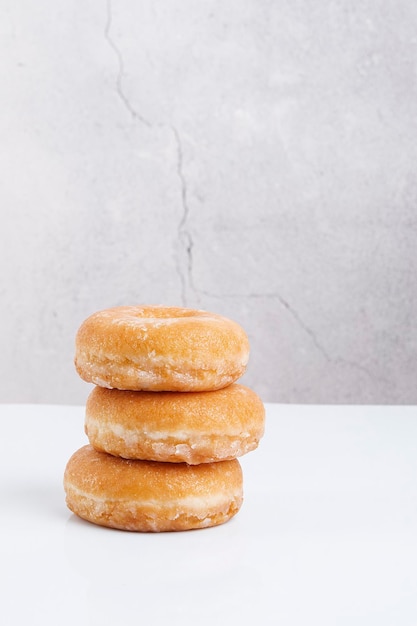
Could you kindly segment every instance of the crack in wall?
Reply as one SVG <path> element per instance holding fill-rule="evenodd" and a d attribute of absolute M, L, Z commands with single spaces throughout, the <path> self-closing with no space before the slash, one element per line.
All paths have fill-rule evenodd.
<path fill-rule="evenodd" d="M 176 270 L 179 278 L 181 289 L 181 301 L 183 306 L 187 306 L 187 293 L 190 288 L 196 293 L 193 284 L 193 256 L 192 252 L 194 244 L 191 233 L 187 226 L 190 211 L 186 178 L 184 174 L 183 159 L 183 149 L 181 137 L 177 127 L 171 124 L 158 122 L 152 122 L 133 107 L 123 88 L 123 77 L 125 73 L 123 55 L 111 35 L 112 21 L 112 0 L 106 0 L 107 15 L 104 34 L 106 40 L 116 57 L 118 65 L 118 72 L 116 78 L 116 92 L 124 107 L 128 111 L 132 118 L 140 123 L 149 130 L 157 129 L 170 131 L 174 139 L 176 150 L 176 175 L 179 181 L 182 212 L 177 229 L 177 236 L 180 249 L 176 259 Z M 185 251 L 185 262 L 181 263 L 181 250 Z"/>
<path fill-rule="evenodd" d="M 176 175 L 179 181 L 182 212 L 177 228 L 177 237 L 179 244 L 179 250 L 176 261 L 176 270 L 179 278 L 181 290 L 181 301 L 184 307 L 188 304 L 187 292 L 191 289 L 195 296 L 203 294 L 214 298 L 264 298 L 276 299 L 285 308 L 305 334 L 309 337 L 316 349 L 328 363 L 345 366 L 357 369 L 368 375 L 370 379 L 389 384 L 387 380 L 376 376 L 368 369 L 360 364 L 340 357 L 333 358 L 319 341 L 315 332 L 302 319 L 294 308 L 279 293 L 253 294 L 228 294 L 223 296 L 196 289 L 193 283 L 193 252 L 194 242 L 188 226 L 190 211 L 187 183 L 184 173 L 183 158 L 183 148 L 180 134 L 177 127 L 171 124 L 156 122 L 152 122 L 133 107 L 123 88 L 123 78 L 125 74 L 123 55 L 111 35 L 112 21 L 112 0 L 106 0 L 107 16 L 104 33 L 105 38 L 117 59 L 118 69 L 116 80 L 116 92 L 121 102 L 132 118 L 150 130 L 158 129 L 170 131 L 174 139 L 176 150 Z M 183 263 L 181 250 L 185 259 Z"/>
<path fill-rule="evenodd" d="M 177 150 L 177 174 L 181 182 L 181 194 L 182 198 L 183 214 L 179 224 L 179 230 L 182 231 L 185 229 L 186 223 L 189 215 L 188 194 L 187 186 L 183 171 L 183 155 L 182 144 L 180 136 L 176 127 L 172 125 L 170 127 L 175 139 Z"/>
<path fill-rule="evenodd" d="M 209 297 L 223 299 L 235 298 L 250 299 L 273 299 L 278 300 L 280 304 L 284 307 L 297 323 L 300 328 L 309 336 L 314 346 L 329 364 L 343 366 L 359 370 L 368 376 L 370 380 L 388 385 L 393 383 L 386 378 L 377 375 L 361 364 L 351 360 L 346 359 L 342 357 L 332 357 L 318 339 L 316 334 L 302 319 L 295 309 L 278 293 L 263 293 L 235 294 L 219 295 L 204 291 L 203 293 Z"/>
<path fill-rule="evenodd" d="M 193 284 L 192 275 L 193 277 L 193 256 L 192 252 L 194 244 L 191 233 L 187 226 L 190 210 L 188 202 L 188 191 L 187 184 L 183 169 L 183 153 L 181 137 L 176 127 L 172 125 L 170 127 L 176 142 L 177 152 L 177 175 L 181 184 L 181 196 L 183 212 L 178 227 L 178 239 L 182 244 L 186 254 L 186 269 L 187 281 L 184 272 L 179 271 L 182 286 L 181 297 L 183 305 L 187 306 L 187 286 L 193 289 L 196 294 Z M 180 271 L 181 265 L 178 259 L 178 268 Z"/>
<path fill-rule="evenodd" d="M 318 340 L 316 334 L 310 327 L 306 325 L 295 310 L 282 296 L 278 294 L 274 294 L 274 297 L 279 300 L 282 306 L 289 312 L 306 334 L 308 334 L 317 350 L 322 354 L 326 361 L 331 362 L 332 360 L 330 356 L 326 350 L 321 344 Z"/>
<path fill-rule="evenodd" d="M 283 308 L 284 307 L 302 329 L 310 338 L 313 344 L 327 362 L 331 362 L 333 360 L 327 351 L 318 340 L 314 331 L 308 326 L 305 323 L 300 317 L 293 307 L 278 293 L 265 293 L 233 294 L 219 295 L 204 291 L 203 293 L 209 297 L 216 298 L 237 299 L 235 298 L 250 299 L 274 299 L 279 301 Z"/>
<path fill-rule="evenodd" d="M 122 82 L 124 74 L 124 64 L 123 57 L 120 50 L 111 36 L 112 16 L 112 5 L 111 0 L 107 0 L 106 4 L 107 8 L 107 17 L 104 34 L 106 40 L 116 56 L 118 64 L 118 72 L 116 78 L 116 91 L 124 106 L 133 118 L 137 120 L 148 128 L 152 128 L 154 125 L 137 111 L 134 109 L 124 91 L 122 86 Z"/>
<path fill-rule="evenodd" d="M 357 362 L 340 357 L 332 357 L 319 342 L 315 333 L 311 328 L 304 323 L 296 311 L 278 294 L 273 294 L 280 302 L 292 315 L 296 319 L 298 323 L 311 338 L 315 346 L 330 364 L 346 366 L 360 371 L 366 374 L 371 380 L 384 383 L 389 385 L 389 381 L 383 377 L 377 376 L 366 367 Z"/>

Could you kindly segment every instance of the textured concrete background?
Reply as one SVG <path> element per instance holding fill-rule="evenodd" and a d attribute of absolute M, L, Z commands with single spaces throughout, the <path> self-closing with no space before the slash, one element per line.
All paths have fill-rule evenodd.
<path fill-rule="evenodd" d="M 147 303 L 195 306 L 228 315 L 246 327 L 253 348 L 245 381 L 267 401 L 311 403 L 415 403 L 417 399 L 417 250 L 417 4 L 411 0 L 324 0 L 320 2 L 251 0 L 95 1 L 84 4 L 68 0 L 0 1 L 0 98 L 1 321 L 0 402 L 84 403 L 91 387 L 77 378 L 73 365 L 73 342 L 78 326 L 92 311 L 119 304 Z"/>

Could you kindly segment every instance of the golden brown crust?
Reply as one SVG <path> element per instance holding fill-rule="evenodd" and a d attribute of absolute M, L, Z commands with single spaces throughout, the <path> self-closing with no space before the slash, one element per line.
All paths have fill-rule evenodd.
<path fill-rule="evenodd" d="M 235 383 L 223 389 L 210 392 L 183 393 L 179 392 L 140 392 L 113 390 L 96 387 L 91 392 L 86 404 L 85 430 L 91 444 L 97 449 L 124 458 L 195 464 L 226 460 L 239 457 L 256 448 L 264 432 L 265 412 L 263 403 L 254 391 L 242 385 Z"/>
<path fill-rule="evenodd" d="M 96 524 L 126 530 L 149 532 L 184 530 L 214 526 L 226 522 L 238 512 L 242 503 L 243 482 L 241 467 L 237 460 L 191 466 L 186 464 L 159 463 L 150 461 L 126 460 L 97 451 L 92 446 L 87 445 L 75 452 L 68 462 L 64 476 L 67 507 L 77 515 Z"/>
<path fill-rule="evenodd" d="M 229 385 L 243 375 L 249 358 L 249 343 L 245 332 L 237 323 L 219 315 L 193 309 L 158 306 L 121 306 L 98 312 L 86 319 L 79 329 L 76 337 L 75 368 L 83 380 L 103 387 L 131 390 L 168 391 L 199 391 L 219 389 Z"/>

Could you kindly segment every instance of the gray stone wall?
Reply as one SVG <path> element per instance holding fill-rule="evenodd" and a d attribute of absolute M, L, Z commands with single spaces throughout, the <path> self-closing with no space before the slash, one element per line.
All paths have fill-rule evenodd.
<path fill-rule="evenodd" d="M 75 331 L 86 316 L 99 309 L 119 304 L 179 304 L 216 311 L 242 323 L 253 346 L 249 369 L 242 381 L 256 389 L 265 401 L 300 403 L 415 403 L 417 399 L 417 250 L 417 5 L 411 1 L 378 0 L 355 3 L 346 0 L 300 1 L 268 0 L 101 2 L 79 3 L 49 0 L 6 2 L 0 6 L 0 68 L 3 89 L 0 104 L 1 169 L 0 202 L 1 323 L 0 402 L 84 403 L 90 387 L 78 379 L 72 364 Z"/>

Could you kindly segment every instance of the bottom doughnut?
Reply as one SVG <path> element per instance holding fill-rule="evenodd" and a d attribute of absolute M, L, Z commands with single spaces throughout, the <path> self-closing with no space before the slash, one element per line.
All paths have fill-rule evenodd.
<path fill-rule="evenodd" d="M 112 456 L 87 445 L 75 452 L 67 463 L 64 475 L 64 485 L 67 507 L 79 517 L 99 525 L 123 530 L 147 532 L 179 531 L 210 527 L 225 523 L 239 511 L 243 500 L 243 480 L 241 467 L 237 459 L 196 465 L 189 465 L 185 463 L 164 463 L 152 461 L 130 460 Z"/>

